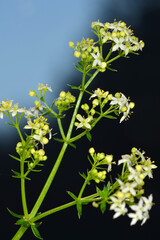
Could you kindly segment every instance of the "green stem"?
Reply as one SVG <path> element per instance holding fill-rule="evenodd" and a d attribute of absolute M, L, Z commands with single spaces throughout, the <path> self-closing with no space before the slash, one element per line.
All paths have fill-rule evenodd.
<path fill-rule="evenodd" d="M 116 60 L 121 57 L 121 55 L 117 55 L 117 56 L 106 62 L 108 64 Z"/>
<path fill-rule="evenodd" d="M 60 211 L 73 206 L 77 204 L 77 203 L 76 199 L 75 201 L 70 202 L 66 204 L 64 204 L 58 207 L 52 209 L 40 214 L 40 215 L 37 216 L 32 219 L 31 222 L 35 222 L 43 218 L 52 214 Z M 82 203 L 87 201 L 88 203 L 91 202 L 100 200 L 97 198 L 96 197 L 100 196 L 96 193 L 94 194 L 93 194 L 89 196 L 82 198 L 81 201 Z"/>
<path fill-rule="evenodd" d="M 46 195 L 53 180 L 55 176 L 61 162 L 65 152 L 68 145 L 69 140 L 71 136 L 75 120 L 77 113 L 81 102 L 82 96 L 83 98 L 84 91 L 81 91 L 78 98 L 74 111 L 70 124 L 66 138 L 66 141 L 63 145 L 60 153 L 54 166 L 53 167 L 51 172 L 39 196 L 39 197 L 36 202 L 30 214 L 30 218 L 33 218 L 36 214 L 42 203 Z M 83 80 L 84 82 L 84 78 L 83 76 Z"/>
<path fill-rule="evenodd" d="M 41 192 L 32 210 L 30 214 L 30 218 L 33 218 L 36 214 L 42 203 L 48 191 L 51 184 L 58 169 L 65 152 L 68 145 L 65 141 L 65 143 L 63 145 L 59 155 L 55 164 L 53 167 L 51 172 Z"/>
<path fill-rule="evenodd" d="M 65 140 L 65 136 L 64 131 L 62 125 L 61 119 L 58 118 L 57 120 L 60 132 L 63 139 L 64 140 Z"/>
<path fill-rule="evenodd" d="M 84 89 L 88 89 L 87 88 L 91 83 L 97 75 L 99 72 L 99 70 L 96 70 L 92 76 L 87 82 L 84 86 Z"/>
<path fill-rule="evenodd" d="M 25 231 L 29 228 L 22 225 L 16 233 L 12 239 L 13 240 L 17 240 L 21 239 L 21 238 L 25 232 Z"/>
<path fill-rule="evenodd" d="M 20 165 L 21 173 L 21 193 L 22 203 L 24 215 L 27 219 L 28 217 L 28 212 L 26 199 L 25 186 L 24 170 L 24 159 L 21 159 Z"/>

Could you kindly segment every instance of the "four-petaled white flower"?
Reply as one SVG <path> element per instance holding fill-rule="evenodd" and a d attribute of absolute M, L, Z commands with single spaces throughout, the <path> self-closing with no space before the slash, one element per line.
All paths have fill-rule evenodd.
<path fill-rule="evenodd" d="M 79 121 L 81 123 L 78 123 L 77 128 L 81 128 L 84 127 L 90 129 L 91 129 L 91 125 L 89 124 L 93 118 L 94 117 L 90 116 L 87 118 L 86 119 L 84 118 L 79 114 L 77 114 L 76 117 Z"/>
<path fill-rule="evenodd" d="M 115 37 L 114 39 L 113 37 L 113 40 L 115 43 L 114 47 L 113 45 L 112 51 L 115 51 L 120 48 L 120 49 L 124 51 L 126 47 L 124 44 L 123 45 L 125 39 L 123 37 L 119 38 Z"/>
<path fill-rule="evenodd" d="M 93 66 L 94 67 L 98 65 L 101 67 L 101 63 L 102 64 L 100 52 L 97 52 L 97 54 L 93 53 L 91 53 L 91 54 L 94 59 L 92 67 Z"/>

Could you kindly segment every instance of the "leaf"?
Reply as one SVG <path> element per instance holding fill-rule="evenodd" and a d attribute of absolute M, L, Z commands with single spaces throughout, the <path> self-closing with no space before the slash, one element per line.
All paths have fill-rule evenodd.
<path fill-rule="evenodd" d="M 111 115 L 105 115 L 104 117 L 111 119 L 116 119 L 116 117 Z"/>
<path fill-rule="evenodd" d="M 17 157 L 13 156 L 14 155 L 9 154 L 10 157 L 18 161 L 22 161 Z"/>
<path fill-rule="evenodd" d="M 10 126 L 13 127 L 14 127 L 16 126 L 10 123 L 6 123 Z"/>
<path fill-rule="evenodd" d="M 21 218 L 19 219 L 23 218 L 23 215 L 18 215 L 20 214 L 15 213 L 8 208 L 7 209 L 11 215 L 17 218 Z"/>
<path fill-rule="evenodd" d="M 76 69 L 81 72 L 84 73 L 84 70 L 80 67 L 78 65 L 74 64 Z"/>
<path fill-rule="evenodd" d="M 76 204 L 79 220 L 82 214 L 82 205 L 80 201 L 77 201 L 77 206 Z"/>
<path fill-rule="evenodd" d="M 88 131 L 86 131 L 86 136 L 89 141 L 93 140 L 92 139 L 91 133 Z"/>
<path fill-rule="evenodd" d="M 86 180 L 87 176 L 86 177 L 85 173 L 79 173 L 80 176 Z"/>
<path fill-rule="evenodd" d="M 63 139 L 55 138 L 54 139 L 54 140 L 60 142 L 64 142 L 64 140 Z"/>
<path fill-rule="evenodd" d="M 67 85 L 73 89 L 76 89 L 81 90 L 81 88 L 79 87 L 68 84 Z"/>
<path fill-rule="evenodd" d="M 117 70 L 112 68 L 110 68 L 107 64 L 107 69 L 111 70 L 112 71 L 117 72 Z"/>
<path fill-rule="evenodd" d="M 43 239 L 40 234 L 37 228 L 33 223 L 31 226 L 31 228 L 33 233 L 35 237 L 39 239 Z"/>
<path fill-rule="evenodd" d="M 104 213 L 106 209 L 106 203 L 107 202 L 103 201 L 102 202 L 100 205 L 100 209 L 102 213 Z"/>
<path fill-rule="evenodd" d="M 72 143 L 68 142 L 69 145 L 75 149 L 76 149 L 76 145 Z"/>
<path fill-rule="evenodd" d="M 74 195 L 71 191 L 67 191 L 68 195 L 75 200 L 77 199 L 76 195 Z"/>
<path fill-rule="evenodd" d="M 17 178 L 21 178 L 21 173 L 17 172 L 13 170 L 10 170 L 16 175 L 14 175 L 11 177 Z M 24 176 L 24 179 L 28 180 L 32 180 L 29 178 Z"/>

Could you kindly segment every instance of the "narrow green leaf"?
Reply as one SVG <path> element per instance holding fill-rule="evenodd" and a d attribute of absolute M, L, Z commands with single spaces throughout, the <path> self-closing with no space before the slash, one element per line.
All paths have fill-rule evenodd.
<path fill-rule="evenodd" d="M 91 133 L 88 131 L 86 131 L 86 136 L 89 141 L 93 140 L 92 139 Z"/>
<path fill-rule="evenodd" d="M 73 89 L 76 89 L 81 90 L 81 88 L 79 87 L 68 84 L 67 85 Z"/>
<path fill-rule="evenodd" d="M 112 68 L 107 65 L 107 69 L 111 70 L 112 71 L 117 72 L 117 70 Z"/>
<path fill-rule="evenodd" d="M 7 208 L 7 209 L 11 215 L 17 218 L 21 218 L 19 219 L 23 218 L 23 215 L 20 215 L 14 212 Z"/>
<path fill-rule="evenodd" d="M 77 206 L 76 204 L 79 220 L 82 214 L 82 206 L 81 202 L 77 201 Z"/>
<path fill-rule="evenodd" d="M 76 69 L 81 72 L 84 73 L 84 70 L 78 66 L 79 65 L 74 64 Z"/>
<path fill-rule="evenodd" d="M 102 213 L 104 213 L 106 209 L 106 203 L 107 202 L 103 201 L 102 202 L 100 205 L 100 209 Z"/>
<path fill-rule="evenodd" d="M 33 233 L 35 237 L 39 239 L 43 239 L 40 234 L 36 226 L 32 224 L 31 227 Z"/>
<path fill-rule="evenodd" d="M 76 149 L 76 145 L 72 143 L 68 143 L 69 145 L 70 146 L 74 148 L 75 149 Z"/>
<path fill-rule="evenodd" d="M 54 139 L 54 140 L 60 142 L 64 142 L 64 140 L 63 139 L 55 138 Z"/>
<path fill-rule="evenodd" d="M 76 195 L 74 195 L 71 191 L 67 191 L 68 195 L 75 200 L 77 199 Z"/>
<path fill-rule="evenodd" d="M 10 123 L 6 123 L 10 126 L 13 127 L 14 127 L 16 126 Z"/>
<path fill-rule="evenodd" d="M 105 115 L 104 117 L 111 119 L 116 119 L 116 117 L 111 115 Z"/>
<path fill-rule="evenodd" d="M 14 155 L 9 154 L 10 157 L 18 161 L 22 161 L 17 157 L 13 156 Z"/>
<path fill-rule="evenodd" d="M 86 177 L 85 173 L 79 173 L 80 176 L 84 179 L 86 179 L 87 175 Z"/>

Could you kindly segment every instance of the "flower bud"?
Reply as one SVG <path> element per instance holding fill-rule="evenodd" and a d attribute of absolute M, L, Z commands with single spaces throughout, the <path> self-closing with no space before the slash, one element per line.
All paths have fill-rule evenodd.
<path fill-rule="evenodd" d="M 31 90 L 30 89 L 29 93 L 30 96 L 33 97 L 31 96 L 36 96 L 37 95 L 35 91 Z"/>
<path fill-rule="evenodd" d="M 69 47 L 74 48 L 74 44 L 71 40 L 69 43 Z"/>
<path fill-rule="evenodd" d="M 82 55 L 81 54 L 79 51 L 75 51 L 74 54 L 75 57 L 78 58 Z"/>

